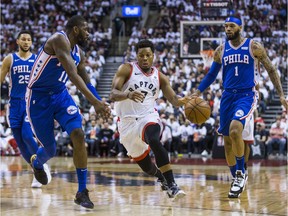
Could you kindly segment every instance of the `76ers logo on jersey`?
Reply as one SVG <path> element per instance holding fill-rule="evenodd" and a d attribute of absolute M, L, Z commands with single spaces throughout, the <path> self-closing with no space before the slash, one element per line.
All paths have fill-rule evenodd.
<path fill-rule="evenodd" d="M 236 117 L 240 117 L 244 116 L 244 111 L 242 110 L 237 110 L 235 115 Z"/>
<path fill-rule="evenodd" d="M 78 110 L 79 109 L 75 106 L 72 105 L 67 108 L 67 112 L 70 116 L 71 115 L 75 114 Z"/>

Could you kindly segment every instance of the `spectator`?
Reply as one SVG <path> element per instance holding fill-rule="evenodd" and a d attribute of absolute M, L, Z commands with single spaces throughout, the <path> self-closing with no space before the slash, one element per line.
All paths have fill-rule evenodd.
<path fill-rule="evenodd" d="M 280 119 L 277 119 L 276 124 L 275 126 L 271 127 L 270 131 L 268 132 L 270 133 L 269 138 L 267 145 L 268 151 L 268 159 L 273 159 L 273 155 L 272 155 L 274 146 L 275 147 L 278 148 L 278 152 L 277 157 L 279 154 L 279 159 L 283 159 L 284 155 L 284 151 L 286 143 L 286 140 L 284 134 L 284 130 L 285 129 L 281 128 L 281 123 Z"/>

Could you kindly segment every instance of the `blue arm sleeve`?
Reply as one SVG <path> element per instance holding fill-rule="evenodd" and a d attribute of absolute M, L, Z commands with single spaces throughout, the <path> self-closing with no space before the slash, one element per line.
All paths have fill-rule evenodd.
<path fill-rule="evenodd" d="M 221 64 L 217 63 L 218 62 L 213 61 L 212 65 L 209 71 L 205 77 L 203 79 L 199 85 L 198 88 L 199 91 L 202 92 L 214 82 L 217 76 L 219 71 L 221 68 Z"/>
<path fill-rule="evenodd" d="M 87 83 L 86 85 L 87 87 L 98 100 L 102 100 L 102 99 L 99 95 L 95 88 L 91 83 Z"/>

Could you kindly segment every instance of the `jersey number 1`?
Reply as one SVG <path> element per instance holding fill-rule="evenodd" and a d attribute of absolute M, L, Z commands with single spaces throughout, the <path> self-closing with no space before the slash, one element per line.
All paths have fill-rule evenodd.
<path fill-rule="evenodd" d="M 240 75 L 238 73 L 238 66 L 236 66 L 235 69 L 235 76 L 236 76 Z"/>

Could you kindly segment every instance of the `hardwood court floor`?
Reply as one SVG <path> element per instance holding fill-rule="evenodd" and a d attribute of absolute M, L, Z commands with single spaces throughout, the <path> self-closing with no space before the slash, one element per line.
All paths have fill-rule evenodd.
<path fill-rule="evenodd" d="M 249 178 L 245 190 L 239 199 L 231 199 L 227 198 L 231 181 L 229 171 L 224 160 L 220 159 L 200 159 L 202 158 L 172 160 L 173 167 L 177 183 L 187 194 L 185 198 L 173 203 L 161 189 L 155 179 L 142 173 L 136 164 L 128 159 L 107 158 L 109 159 L 89 158 L 88 188 L 90 192 L 90 197 L 95 205 L 94 210 L 90 211 L 83 210 L 72 202 L 77 189 L 77 180 L 72 158 L 59 157 L 51 159 L 49 163 L 53 178 L 50 184 L 39 189 L 30 188 L 32 177 L 32 170 L 21 157 L 1 157 L 1 215 L 6 216 L 57 216 L 95 215 L 100 216 L 186 216 L 201 215 L 214 216 L 263 215 L 287 215 L 287 160 L 277 161 L 260 160 L 249 162 Z"/>

